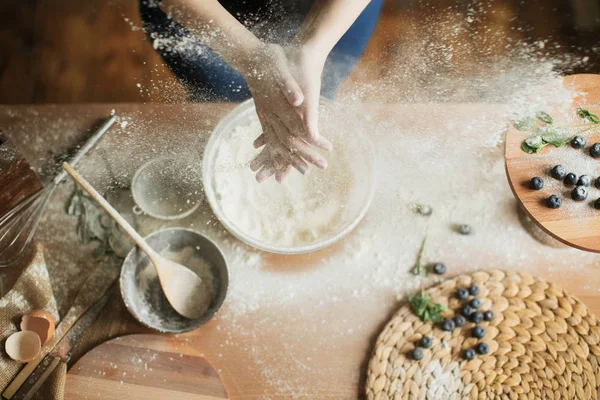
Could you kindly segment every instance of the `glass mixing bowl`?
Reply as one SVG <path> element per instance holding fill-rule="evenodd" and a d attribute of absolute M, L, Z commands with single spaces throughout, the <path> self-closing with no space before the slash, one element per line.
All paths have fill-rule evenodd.
<path fill-rule="evenodd" d="M 310 174 L 317 175 L 306 182 L 307 188 L 313 190 L 309 185 L 320 180 L 319 192 L 327 191 L 326 195 L 337 197 L 340 203 L 334 205 L 339 215 L 334 221 L 327 221 L 326 229 L 321 229 L 322 234 L 294 243 L 283 243 L 277 239 L 260 237 L 249 231 L 240 220 L 229 215 L 223 205 L 223 197 L 218 190 L 219 180 L 223 180 L 224 174 L 215 172 L 224 168 L 219 153 L 221 147 L 228 148 L 225 141 L 236 128 L 257 120 L 254 103 L 251 99 L 240 104 L 220 121 L 211 134 L 204 152 L 202 177 L 206 198 L 216 216 L 229 232 L 242 241 L 258 249 L 270 252 L 284 254 L 297 254 L 310 252 L 324 248 L 338 241 L 356 227 L 364 216 L 372 200 L 375 186 L 375 160 L 372 146 L 364 131 L 364 121 L 355 117 L 356 109 L 348 109 L 327 101 L 322 103 L 320 115 L 320 132 L 333 143 L 336 156 L 323 152 L 328 161 L 334 157 L 327 169 L 319 170 L 311 165 Z M 256 183 L 247 163 L 231 166 L 232 173 L 238 173 L 236 169 L 245 168 L 244 174 L 248 173 L 248 179 L 244 181 L 244 185 L 266 185 Z M 340 170 L 333 163 L 340 160 L 346 160 L 342 173 L 347 177 L 343 184 L 336 184 Z M 273 206 L 273 221 L 282 211 Z M 279 190 L 275 183 L 268 183 L 270 190 Z M 249 202 L 240 201 L 239 207 L 249 207 Z M 310 179 L 298 175 L 287 179 Z M 267 215 L 263 215 L 267 224 L 271 218 Z M 306 224 L 319 224 L 318 220 Z M 299 174 L 294 170 L 291 174 Z M 328 206 L 333 207 L 330 201 Z"/>

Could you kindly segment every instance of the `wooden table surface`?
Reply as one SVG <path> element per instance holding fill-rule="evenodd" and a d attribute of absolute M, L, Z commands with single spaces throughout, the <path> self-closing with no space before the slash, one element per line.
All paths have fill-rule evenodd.
<path fill-rule="evenodd" d="M 594 313 L 600 313 L 600 291 L 599 256 L 574 249 L 554 249 L 538 243 L 522 228 L 516 214 L 516 203 L 505 177 L 503 136 L 508 124 L 504 122 L 510 107 L 496 104 L 393 104 L 349 107 L 350 115 L 364 121 L 378 154 L 378 185 L 373 204 L 364 220 L 348 238 L 326 250 L 300 256 L 268 255 L 240 246 L 247 254 L 261 257 L 258 267 L 231 250 L 240 243 L 222 230 L 205 203 L 197 213 L 195 219 L 176 222 L 199 230 L 221 244 L 230 263 L 231 284 L 228 297 L 218 316 L 200 329 L 172 339 L 187 341 L 217 369 L 231 399 L 355 399 L 362 396 L 364 376 L 374 341 L 406 293 L 437 282 L 439 278 L 418 279 L 409 274 L 424 233 L 428 234 L 427 261 L 444 260 L 450 276 L 475 270 L 497 268 L 529 272 L 557 282 L 584 301 Z M 76 105 L 0 106 L 0 129 L 19 146 L 34 168 L 41 168 L 54 156 L 80 141 L 88 127 L 114 109 L 127 123 L 114 128 L 79 169 L 99 189 L 108 189 L 113 181 L 128 182 L 136 167 L 155 154 L 172 153 L 200 161 L 203 145 L 212 128 L 233 105 L 83 104 Z M 67 310 L 80 275 L 94 264 L 86 247 L 71 242 L 70 236 L 56 233 L 59 226 L 74 229 L 75 221 L 64 214 L 64 202 L 74 187 L 68 182 L 59 191 L 40 227 L 37 238 L 45 244 L 48 267 L 62 314 Z M 434 215 L 428 219 L 413 214 L 411 204 L 425 201 L 434 206 Z M 476 232 L 466 238 L 452 231 L 451 224 L 468 220 Z"/>
<path fill-rule="evenodd" d="M 584 152 L 588 157 L 590 147 L 595 143 L 600 142 L 600 129 L 584 134 L 587 142 L 586 148 L 579 150 L 572 149 L 569 144 L 560 149 L 553 146 L 547 146 L 538 154 L 528 154 L 521 149 L 521 145 L 531 132 L 521 132 L 513 126 L 508 130 L 506 140 L 506 169 L 509 182 L 515 196 L 532 219 L 537 224 L 548 234 L 567 245 L 589 251 L 600 252 L 600 213 L 593 211 L 593 203 L 599 195 L 592 183 L 587 201 L 580 203 L 577 214 L 568 206 L 572 201 L 569 196 L 572 188 L 566 186 L 550 190 L 547 185 L 554 182 L 548 171 L 557 163 L 563 164 L 566 169 L 579 175 L 588 174 L 594 179 L 600 175 L 600 167 L 587 171 L 585 165 L 571 165 L 569 154 L 579 151 Z M 568 76 L 563 79 L 563 86 L 574 95 L 566 104 L 556 104 L 557 113 L 552 112 L 557 124 L 564 108 L 566 115 L 575 115 L 576 108 L 581 107 L 600 115 L 600 75 L 587 74 Z M 549 209 L 545 200 L 552 194 L 558 194 L 563 199 L 563 206 L 559 209 Z M 546 184 L 546 188 L 538 191 L 530 189 L 529 183 L 534 176 L 540 176 Z M 573 124 L 582 124 L 578 117 Z"/>

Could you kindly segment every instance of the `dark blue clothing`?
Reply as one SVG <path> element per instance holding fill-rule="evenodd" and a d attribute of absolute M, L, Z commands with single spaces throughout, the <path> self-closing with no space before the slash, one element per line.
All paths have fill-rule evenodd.
<path fill-rule="evenodd" d="M 227 64 L 221 57 L 194 38 L 180 24 L 170 19 L 158 6 L 158 0 L 140 0 L 140 10 L 145 29 L 155 48 L 169 67 L 185 85 L 193 101 L 227 101 L 238 102 L 248 99 L 251 95 L 242 75 Z M 284 45 L 291 40 L 312 5 L 313 0 L 220 0 L 221 4 L 237 19 L 261 39 L 267 42 Z M 374 30 L 383 4 L 383 0 L 372 0 L 346 33 L 338 42 L 327 58 L 322 77 L 322 95 L 329 98 L 333 97 L 338 86 L 349 74 L 363 52 Z"/>

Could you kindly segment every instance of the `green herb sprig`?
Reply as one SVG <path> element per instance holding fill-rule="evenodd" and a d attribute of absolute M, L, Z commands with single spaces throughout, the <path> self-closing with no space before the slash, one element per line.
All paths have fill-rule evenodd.
<path fill-rule="evenodd" d="M 546 125 L 538 126 L 532 131 L 529 137 L 524 140 L 521 145 L 521 149 L 530 154 L 534 154 L 538 153 L 545 147 L 550 144 L 556 147 L 560 147 L 566 144 L 575 136 L 600 127 L 600 118 L 591 112 L 580 107 L 576 109 L 577 115 L 591 123 L 575 126 L 560 126 L 554 125 L 554 120 L 548 113 L 541 111 L 535 117 Z M 535 127 L 536 123 L 535 118 L 528 117 L 514 124 L 515 128 L 521 131 L 530 131 Z"/>
<path fill-rule="evenodd" d="M 553 124 L 553 118 L 547 113 L 543 111 L 541 111 L 536 115 L 537 119 L 538 119 L 547 124 Z"/>
<path fill-rule="evenodd" d="M 412 311 L 424 322 L 429 322 L 440 323 L 442 320 L 442 313 L 448 310 L 444 305 L 438 303 L 434 303 L 429 296 L 425 294 L 423 290 L 421 291 L 409 296 L 408 300 Z"/>
<path fill-rule="evenodd" d="M 413 267 L 410 271 L 413 275 L 418 276 L 422 276 L 427 277 L 428 275 L 428 271 L 427 266 L 423 265 L 422 262 L 422 258 L 426 242 L 427 237 L 425 236 L 422 241 L 417 257 L 416 261 Z"/>
<path fill-rule="evenodd" d="M 588 120 L 589 122 L 596 123 L 600 123 L 600 118 L 591 112 L 580 107 L 578 107 L 576 111 L 579 116 L 584 119 Z"/>

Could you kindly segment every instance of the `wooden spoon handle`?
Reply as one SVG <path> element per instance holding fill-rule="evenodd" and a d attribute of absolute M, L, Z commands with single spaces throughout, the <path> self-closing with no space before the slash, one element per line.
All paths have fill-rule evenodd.
<path fill-rule="evenodd" d="M 67 162 L 63 162 L 62 167 L 74 180 L 81 187 L 102 207 L 133 240 L 141 249 L 145 251 L 150 259 L 154 262 L 158 255 L 146 242 L 143 237 L 139 234 L 117 210 L 113 208 L 103 196 L 99 193 L 76 171 Z"/>

